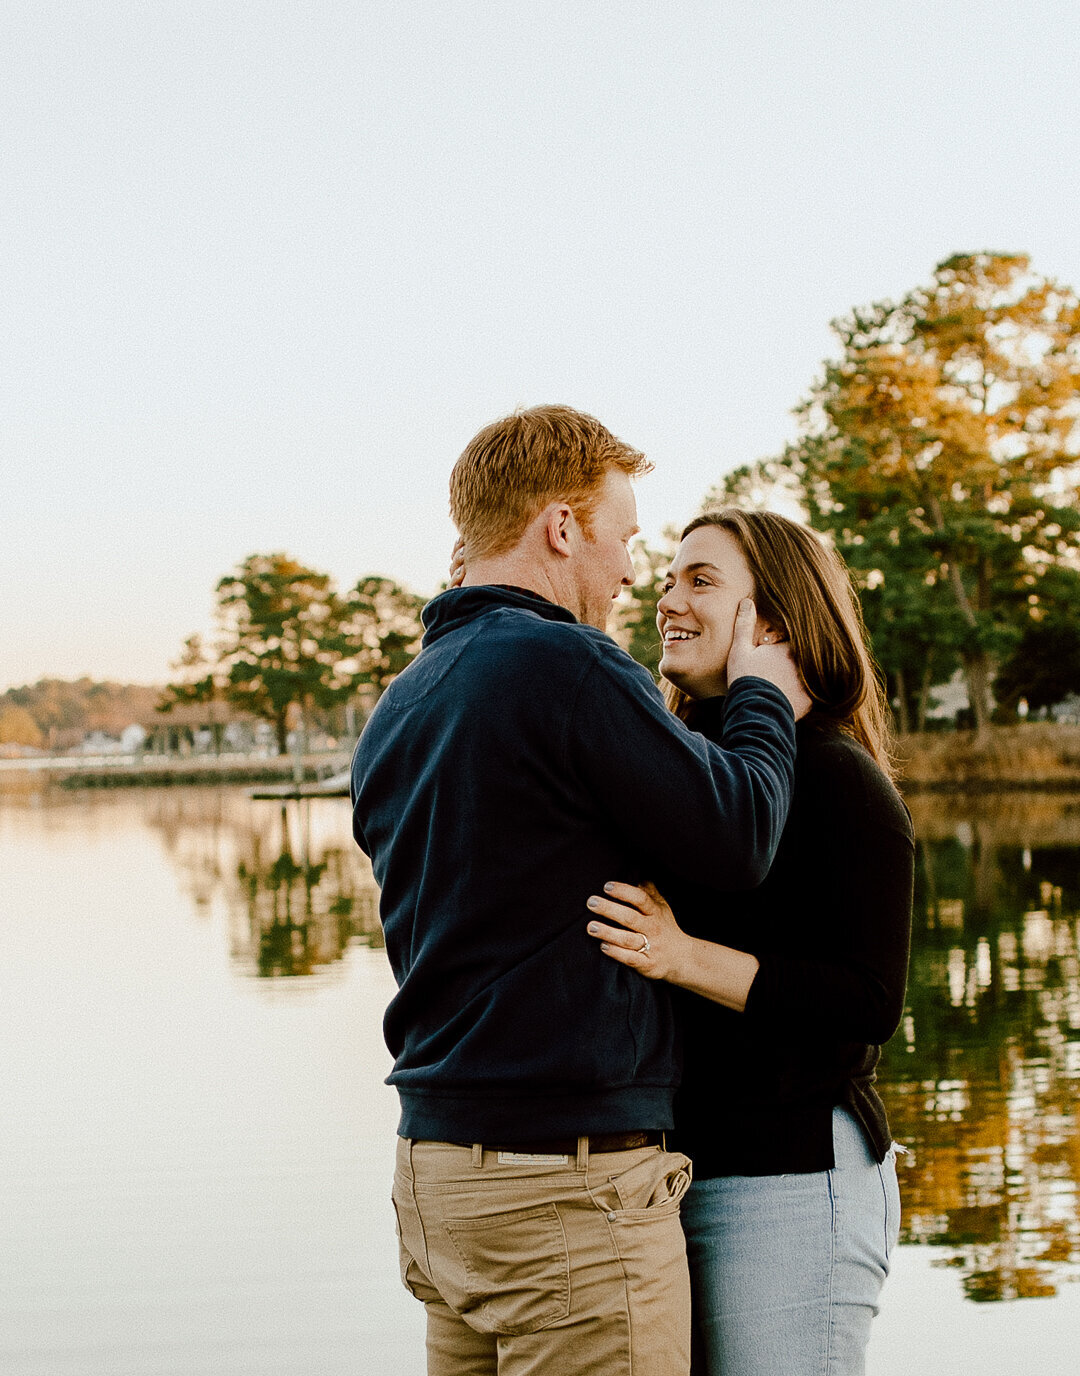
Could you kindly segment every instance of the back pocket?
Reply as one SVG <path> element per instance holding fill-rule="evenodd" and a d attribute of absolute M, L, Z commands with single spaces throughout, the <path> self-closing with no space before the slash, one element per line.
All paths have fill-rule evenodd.
<path fill-rule="evenodd" d="M 546 1205 L 473 1219 L 446 1219 L 443 1224 L 465 1269 L 467 1299 L 460 1312 L 476 1330 L 483 1332 L 511 1335 L 529 1334 L 568 1316 L 570 1307 L 569 1259 L 564 1230 L 555 1204 Z"/>

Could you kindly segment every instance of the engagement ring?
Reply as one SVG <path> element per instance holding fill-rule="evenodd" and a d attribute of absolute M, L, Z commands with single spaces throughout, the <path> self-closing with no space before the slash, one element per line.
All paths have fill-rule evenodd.
<path fill-rule="evenodd" d="M 651 950 L 649 939 L 643 933 L 643 944 L 641 948 L 638 948 L 640 954 L 648 954 Z"/>

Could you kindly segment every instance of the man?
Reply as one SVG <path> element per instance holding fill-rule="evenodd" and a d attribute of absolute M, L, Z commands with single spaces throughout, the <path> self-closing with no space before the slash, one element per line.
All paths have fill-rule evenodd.
<path fill-rule="evenodd" d="M 564 407 L 541 407 L 495 422 L 472 440 L 451 474 L 451 511 L 464 539 L 467 578 L 426 607 L 424 649 L 381 698 L 356 750 L 352 779 L 355 836 L 373 860 L 389 957 L 400 988 L 384 1022 L 402 1108 L 394 1189 L 405 1285 L 428 1306 L 428 1376 L 523 1376 L 527 1373 L 684 1376 L 689 1366 L 689 1291 L 677 1202 L 688 1182 L 687 1160 L 663 1149 L 679 1069 L 668 990 L 604 958 L 587 936 L 585 899 L 611 878 L 647 877 L 663 864 L 720 891 L 757 884 L 767 870 L 787 812 L 794 755 L 793 701 L 803 693 L 784 646 L 753 646 L 753 605 L 742 608 L 729 663 L 728 730 L 723 751 L 691 733 L 667 711 L 649 675 L 603 633 L 613 598 L 635 578 L 627 544 L 638 528 L 631 479 L 652 466 L 593 419 Z"/>

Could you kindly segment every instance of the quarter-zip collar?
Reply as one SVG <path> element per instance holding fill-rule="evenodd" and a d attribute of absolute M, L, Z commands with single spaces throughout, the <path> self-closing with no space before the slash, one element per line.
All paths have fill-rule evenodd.
<path fill-rule="evenodd" d="M 507 585 L 477 585 L 451 589 L 437 596 L 423 608 L 422 615 L 425 632 L 422 643 L 425 648 L 448 633 L 472 621 L 477 617 L 491 611 L 506 608 L 527 611 L 548 620 L 577 624 L 577 618 L 567 609 L 529 590 Z"/>

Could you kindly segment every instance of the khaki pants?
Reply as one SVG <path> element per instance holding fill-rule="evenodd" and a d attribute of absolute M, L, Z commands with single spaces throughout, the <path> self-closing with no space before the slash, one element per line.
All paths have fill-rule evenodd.
<path fill-rule="evenodd" d="M 427 1306 L 428 1376 L 685 1376 L 689 1369 L 690 1297 L 679 1201 L 689 1183 L 688 1158 L 655 1147 L 591 1154 L 583 1137 L 576 1156 L 515 1161 L 511 1154 L 434 1142 L 399 1139 L 393 1197 L 398 1222 L 402 1278 L 409 1291 Z"/>

